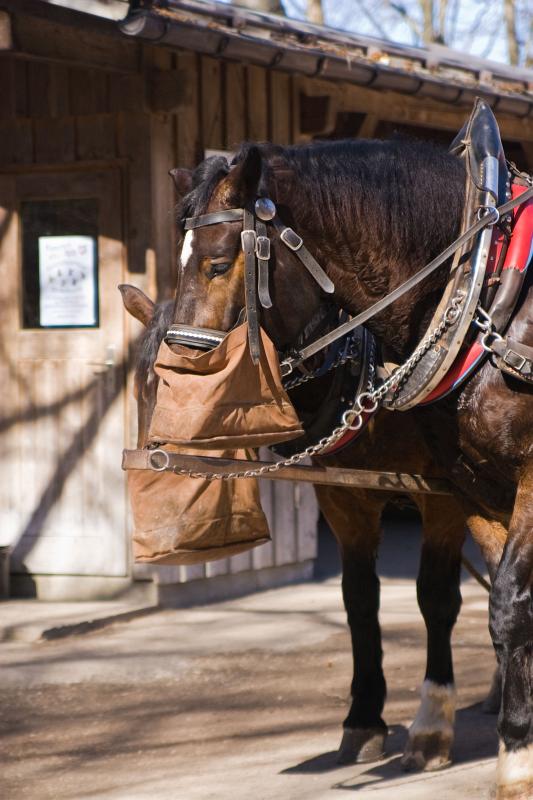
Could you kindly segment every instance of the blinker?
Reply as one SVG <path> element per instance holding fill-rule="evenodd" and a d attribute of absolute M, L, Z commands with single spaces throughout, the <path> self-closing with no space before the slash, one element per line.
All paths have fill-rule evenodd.
<path fill-rule="evenodd" d="M 273 201 L 266 197 L 261 197 L 256 200 L 254 209 L 257 217 L 264 221 L 270 221 L 276 216 L 276 207 Z"/>

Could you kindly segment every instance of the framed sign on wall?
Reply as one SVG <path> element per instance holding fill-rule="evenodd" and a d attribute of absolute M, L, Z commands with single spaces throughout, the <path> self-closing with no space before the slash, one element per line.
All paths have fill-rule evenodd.
<path fill-rule="evenodd" d="M 21 209 L 22 233 L 22 262 L 23 282 L 22 313 L 24 328 L 94 328 L 99 325 L 98 200 L 90 198 L 76 199 L 32 200 L 24 202 Z"/>

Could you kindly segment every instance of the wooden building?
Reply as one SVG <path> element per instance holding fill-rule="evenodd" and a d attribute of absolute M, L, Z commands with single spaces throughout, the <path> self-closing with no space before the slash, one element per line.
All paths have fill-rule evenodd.
<path fill-rule="evenodd" d="M 131 390 L 130 351 L 140 329 L 123 312 L 116 284 L 131 281 L 153 297 L 169 297 L 175 284 L 175 241 L 172 219 L 173 193 L 167 170 L 176 166 L 194 167 L 208 150 L 232 150 L 242 139 L 301 142 L 314 137 L 387 136 L 396 130 L 447 142 L 461 126 L 476 94 L 484 96 L 496 111 L 508 154 L 523 168 L 533 167 L 533 72 L 467 58 L 441 47 L 414 49 L 246 11 L 222 3 L 169 0 L 0 0 L 0 288 L 2 345 L 0 426 L 2 459 L 0 544 L 11 544 L 14 591 L 44 597 L 108 597 L 131 593 L 177 603 L 199 600 L 310 576 L 316 549 L 316 510 L 308 488 L 269 484 L 263 489 L 275 536 L 274 544 L 208 567 L 137 569 L 130 564 L 126 483 L 119 467 L 121 447 L 135 442 L 135 415 Z M 72 293 L 57 289 L 66 263 Z"/>

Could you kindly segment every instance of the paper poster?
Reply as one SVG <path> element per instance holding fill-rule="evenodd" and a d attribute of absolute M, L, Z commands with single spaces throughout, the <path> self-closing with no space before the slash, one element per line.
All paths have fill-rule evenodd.
<path fill-rule="evenodd" d="M 92 236 L 39 236 L 40 325 L 44 327 L 67 326 L 93 326 L 97 324 L 96 301 L 97 284 L 96 279 L 96 241 Z"/>

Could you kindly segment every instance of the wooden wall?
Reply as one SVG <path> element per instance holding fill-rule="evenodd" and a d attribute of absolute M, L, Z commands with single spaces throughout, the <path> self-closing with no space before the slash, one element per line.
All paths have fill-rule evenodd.
<path fill-rule="evenodd" d="M 0 172 L 87 170 L 109 166 L 121 168 L 123 204 L 117 211 L 123 223 L 127 270 L 124 277 L 153 296 L 170 297 L 175 287 L 175 238 L 173 222 L 173 187 L 167 173 L 174 166 L 194 168 L 208 149 L 233 150 L 242 140 L 266 140 L 282 144 L 339 133 L 343 124 L 360 136 L 374 136 L 381 122 L 455 132 L 469 110 L 426 99 L 294 76 L 251 65 L 226 62 L 189 52 L 176 52 L 121 37 L 109 24 L 73 27 L 50 9 L 51 18 L 36 18 L 22 13 L 11 16 L 14 50 L 0 53 Z M 316 552 L 316 511 L 310 487 L 266 482 L 262 487 L 264 504 L 275 535 L 274 543 L 234 558 L 200 567 L 161 570 L 162 581 L 178 582 L 312 559 Z M 498 115 L 504 135 L 533 157 L 533 121 Z M 133 437 L 134 409 L 130 399 L 125 426 Z M 139 330 L 132 326 L 130 338 Z"/>
<path fill-rule="evenodd" d="M 122 207 L 115 210 L 123 225 L 127 268 L 124 278 L 153 296 L 172 296 L 175 285 L 173 210 L 174 198 L 168 171 L 175 166 L 192 168 L 202 159 L 205 149 L 231 150 L 246 138 L 287 143 L 293 139 L 293 120 L 291 115 L 292 77 L 255 67 L 226 63 L 188 53 L 176 53 L 126 40 L 97 30 L 74 30 L 57 22 L 17 14 L 13 22 L 17 51 L 0 55 L 0 173 L 75 172 L 118 167 L 122 175 Z M 310 561 L 316 554 L 317 507 L 311 487 L 265 482 L 262 488 L 263 503 L 274 537 L 273 543 L 233 558 L 188 568 L 134 569 L 137 578 L 156 574 L 160 583 L 184 583 L 192 580 Z M 130 374 L 127 391 L 126 438 L 134 442 L 135 415 Z M 130 339 L 138 333 L 138 325 L 128 322 Z M 117 292 L 117 314 L 122 314 Z"/>

